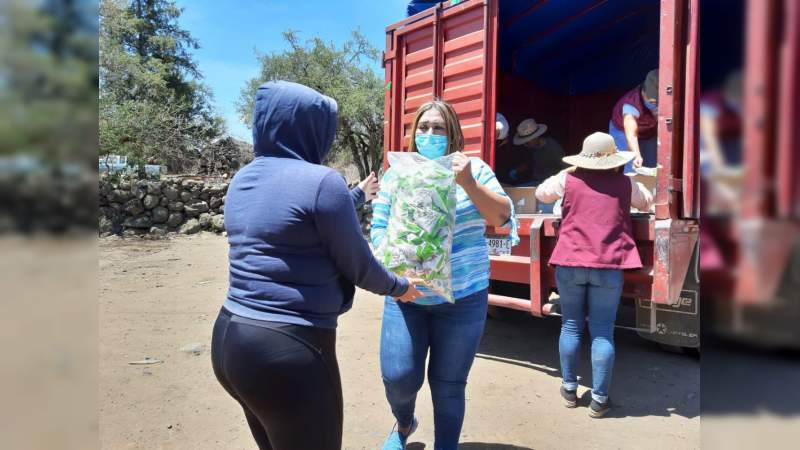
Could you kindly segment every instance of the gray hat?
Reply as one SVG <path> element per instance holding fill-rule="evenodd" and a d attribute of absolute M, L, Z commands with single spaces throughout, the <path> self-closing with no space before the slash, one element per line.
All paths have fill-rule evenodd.
<path fill-rule="evenodd" d="M 658 69 L 654 69 L 649 71 L 644 81 L 642 89 L 644 93 L 647 98 L 658 98 L 659 76 Z"/>
<path fill-rule="evenodd" d="M 533 118 L 529 118 L 524 120 L 517 126 L 517 130 L 513 140 L 514 145 L 522 145 L 544 134 L 548 129 L 547 125 L 538 123 Z"/>

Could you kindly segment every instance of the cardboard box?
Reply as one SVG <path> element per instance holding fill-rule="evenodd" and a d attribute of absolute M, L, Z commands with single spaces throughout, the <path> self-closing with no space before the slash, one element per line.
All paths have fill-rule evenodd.
<path fill-rule="evenodd" d="M 642 184 L 655 196 L 656 183 L 657 179 L 655 176 L 650 176 L 638 174 L 632 177 L 636 182 Z"/>
<path fill-rule="evenodd" d="M 504 187 L 504 189 L 507 194 L 513 201 L 516 214 L 536 214 L 538 211 L 538 202 L 535 196 L 536 187 Z"/>
<path fill-rule="evenodd" d="M 657 183 L 656 170 L 651 168 L 641 168 L 636 169 L 637 173 L 631 177 L 635 182 L 640 183 L 651 192 L 651 193 L 655 201 L 656 183 Z M 631 208 L 632 212 L 649 212 L 647 211 L 640 211 L 632 206 Z M 655 202 L 654 202 L 650 212 L 655 211 Z"/>
<path fill-rule="evenodd" d="M 635 169 L 636 173 L 633 177 L 636 182 L 641 183 L 655 196 L 656 185 L 657 179 L 656 175 L 658 170 L 654 168 L 641 167 Z"/>

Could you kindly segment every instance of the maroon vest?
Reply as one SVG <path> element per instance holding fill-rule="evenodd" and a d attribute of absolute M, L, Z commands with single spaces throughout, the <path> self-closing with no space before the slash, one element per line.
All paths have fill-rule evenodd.
<path fill-rule="evenodd" d="M 612 112 L 612 123 L 620 130 L 624 130 L 624 124 L 622 112 L 623 105 L 627 103 L 635 107 L 641 113 L 637 120 L 638 128 L 638 137 L 642 139 L 649 139 L 655 137 L 657 133 L 657 119 L 645 105 L 641 95 L 641 86 L 637 86 L 621 97 L 616 104 Z"/>
<path fill-rule="evenodd" d="M 724 99 L 722 92 L 718 90 L 714 90 L 705 94 L 701 97 L 701 103 L 706 103 L 718 109 L 719 113 L 717 120 L 717 132 L 721 141 L 733 139 L 741 138 L 742 126 L 740 116 L 731 108 L 727 104 Z"/>
<path fill-rule="evenodd" d="M 634 269 L 643 267 L 633 236 L 630 214 L 630 204 L 632 189 L 630 178 L 619 172 L 579 170 L 566 176 L 565 191 L 562 206 L 562 219 L 555 248 L 549 261 L 550 265 L 612 269 Z"/>

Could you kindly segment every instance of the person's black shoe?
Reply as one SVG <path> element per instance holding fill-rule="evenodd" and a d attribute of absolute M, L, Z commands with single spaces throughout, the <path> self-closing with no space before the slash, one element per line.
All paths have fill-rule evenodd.
<path fill-rule="evenodd" d="M 604 403 L 600 403 L 593 399 L 592 399 L 591 403 L 589 407 L 589 413 L 590 417 L 595 418 L 600 418 L 604 416 L 610 409 L 610 400 L 608 400 Z"/>
<path fill-rule="evenodd" d="M 575 408 L 577 404 L 577 394 L 575 389 L 571 391 L 566 389 L 562 386 L 560 390 L 561 395 L 565 402 L 565 406 L 569 408 Z"/>

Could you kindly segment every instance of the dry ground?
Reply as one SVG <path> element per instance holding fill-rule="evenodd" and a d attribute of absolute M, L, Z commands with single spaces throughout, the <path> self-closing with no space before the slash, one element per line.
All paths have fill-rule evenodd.
<path fill-rule="evenodd" d="M 100 436 L 103 449 L 255 449 L 240 410 L 217 383 L 212 372 L 208 350 L 213 322 L 226 292 L 227 245 L 225 239 L 210 233 L 158 242 L 112 238 L 99 241 L 100 393 Z M 558 322 L 512 314 L 504 320 L 489 320 L 467 390 L 467 414 L 462 435 L 463 449 L 637 448 L 662 449 L 699 448 L 700 362 L 687 356 L 668 354 L 624 329 L 617 332 L 617 360 L 612 396 L 617 406 L 612 416 L 598 421 L 588 418 L 585 407 L 569 410 L 560 403 L 557 350 Z M 381 306 L 380 297 L 359 290 L 353 309 L 340 320 L 338 348 L 345 398 L 344 448 L 351 449 L 377 449 L 393 423 L 380 382 L 378 353 Z M 419 431 L 413 436 L 411 449 L 432 449 L 433 426 L 429 392 L 426 385 L 418 398 Z M 588 360 L 584 354 L 583 386 L 579 392 L 587 400 Z M 199 355 L 180 351 L 184 346 L 197 343 L 204 345 Z M 128 364 L 149 357 L 164 361 L 160 364 L 144 366 Z"/>

